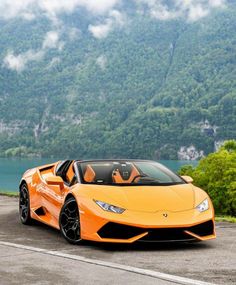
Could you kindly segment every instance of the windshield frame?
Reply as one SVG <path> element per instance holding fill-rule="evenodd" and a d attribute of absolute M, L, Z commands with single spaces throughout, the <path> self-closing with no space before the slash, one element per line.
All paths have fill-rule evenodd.
<path fill-rule="evenodd" d="M 79 178 L 79 183 L 87 185 L 108 186 L 132 186 L 130 187 L 136 186 L 140 187 L 141 186 L 156 186 L 154 187 L 163 186 L 170 186 L 186 184 L 188 183 L 179 175 L 168 168 L 162 164 L 158 162 L 150 160 L 122 159 L 99 159 L 97 160 L 78 160 L 74 162 L 75 170 L 75 172 Z M 175 182 L 163 183 L 159 182 L 139 183 L 117 183 L 113 182 L 109 183 L 105 182 L 88 182 L 84 180 L 84 177 L 81 165 L 83 163 L 100 163 L 118 162 L 121 163 L 128 162 L 136 164 L 134 163 L 154 163 L 158 165 L 161 169 L 161 171 L 166 170 L 172 174 L 172 175 L 177 177 L 181 180 L 179 182 Z"/>

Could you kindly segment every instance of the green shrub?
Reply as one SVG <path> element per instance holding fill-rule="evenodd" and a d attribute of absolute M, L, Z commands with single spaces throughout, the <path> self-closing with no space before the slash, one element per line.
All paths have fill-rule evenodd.
<path fill-rule="evenodd" d="M 194 184 L 200 187 L 206 191 L 210 196 L 212 200 L 217 214 L 221 214 L 230 215 L 236 216 L 236 140 L 231 140 L 225 142 L 223 146 L 215 153 L 210 154 L 199 162 L 199 164 L 195 169 L 191 166 L 185 166 L 181 168 L 180 173 L 182 175 L 187 175 L 191 176 L 194 180 Z"/>

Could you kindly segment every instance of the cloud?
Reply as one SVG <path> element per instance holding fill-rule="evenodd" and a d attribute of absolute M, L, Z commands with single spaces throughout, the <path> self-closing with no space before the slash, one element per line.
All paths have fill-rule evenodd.
<path fill-rule="evenodd" d="M 212 9 L 226 6 L 225 5 L 225 0 L 173 0 L 170 5 L 166 4 L 169 2 L 162 0 L 135 0 L 138 4 L 142 6 L 142 5 L 147 7 L 149 12 L 151 16 L 159 20 L 169 20 L 181 17 L 191 22 L 196 21 L 206 16 L 210 13 Z"/>
<path fill-rule="evenodd" d="M 48 32 L 47 32 L 44 38 L 42 45 L 42 50 L 51 49 L 58 49 L 60 51 L 62 50 L 64 46 L 64 42 L 62 41 L 60 41 L 59 31 L 53 30 Z"/>
<path fill-rule="evenodd" d="M 108 16 L 104 23 L 89 26 L 89 30 L 97 39 L 105 38 L 114 27 L 115 21 L 117 25 L 122 25 L 124 20 L 121 12 L 117 11 L 115 8 L 116 5 L 122 2 L 122 0 L 98 0 L 100 1 L 89 0 L 26 0 L 29 5 L 22 5 L 24 8 L 32 5 L 32 1 L 36 2 L 37 6 L 55 22 L 58 15 L 64 12 L 71 13 L 77 8 L 80 7 L 86 8 L 89 12 L 96 14 L 107 14 Z M 172 0 L 170 5 L 167 4 L 168 2 L 164 0 L 132 0 L 135 2 L 146 5 L 148 7 L 151 16 L 160 20 L 170 20 L 179 17 L 183 17 L 190 21 L 195 21 L 209 14 L 212 8 L 224 7 L 226 0 Z M 11 3 L 9 0 L 2 0 L 7 1 Z M 19 0 L 20 2 L 25 0 Z"/>
<path fill-rule="evenodd" d="M 97 65 L 103 70 L 107 69 L 106 68 L 107 62 L 107 57 L 103 55 L 99 56 L 96 60 Z"/>
<path fill-rule="evenodd" d="M 59 44 L 59 35 L 57 31 L 48 31 L 46 35 L 43 42 L 42 47 L 43 49 L 50 48 L 57 48 Z"/>
<path fill-rule="evenodd" d="M 125 19 L 124 21 L 124 17 L 119 11 L 115 10 L 111 10 L 113 11 L 110 11 L 109 16 L 105 21 L 104 23 L 95 25 L 89 25 L 88 29 L 92 34 L 95 38 L 100 39 L 106 38 L 111 31 L 116 27 L 124 25 Z"/>
<path fill-rule="evenodd" d="M 111 10 L 109 13 L 110 18 L 112 19 L 114 24 L 122 26 L 123 24 L 124 26 L 125 20 L 123 14 L 117 10 Z"/>
<path fill-rule="evenodd" d="M 97 14 L 103 14 L 105 13 L 114 7 L 119 1 L 120 0 L 101 0 L 97 1 L 91 0 L 35 0 L 42 11 L 49 13 L 47 14 L 56 15 L 65 12 L 72 13 L 76 8 L 81 7 L 86 8 L 88 11 Z"/>
<path fill-rule="evenodd" d="M 52 23 L 52 30 L 46 33 L 45 37 L 39 50 L 34 50 L 30 49 L 24 53 L 16 54 L 12 51 L 9 51 L 4 59 L 4 66 L 10 69 L 19 72 L 25 69 L 28 62 L 41 60 L 45 55 L 48 49 L 56 49 L 59 51 L 63 49 L 65 43 L 60 40 L 60 34 L 64 28 L 60 21 L 59 16 L 64 13 L 72 13 L 79 7 L 85 8 L 89 12 L 103 17 L 103 22 L 99 22 L 99 16 L 96 24 L 90 24 L 87 29 L 96 39 L 103 39 L 107 37 L 111 31 L 118 27 L 122 27 L 126 23 L 126 19 L 123 13 L 117 10 L 116 6 L 124 0 L 36 0 L 19 0 L 15 1 L 9 0 L 0 0 L 0 19 L 8 20 L 17 17 L 19 17 L 27 21 L 31 21 L 40 15 L 49 18 Z M 173 0 L 169 1 L 161 0 L 131 0 L 139 5 L 137 11 L 147 11 L 154 18 L 161 20 L 169 20 L 181 17 L 190 22 L 196 21 L 208 15 L 213 9 L 225 7 L 227 0 Z M 76 28 L 71 28 L 67 36 L 71 40 L 78 38 L 81 32 Z M 100 56 L 97 60 L 97 64 L 103 69 L 105 68 L 107 61 L 106 57 Z"/>
<path fill-rule="evenodd" d="M 209 5 L 213 7 L 221 7 L 225 6 L 225 0 L 209 0 Z"/>
<path fill-rule="evenodd" d="M 26 13 L 22 13 L 22 18 L 28 21 L 31 21 L 35 19 L 36 17 L 36 15 L 30 12 L 24 12 Z"/>
<path fill-rule="evenodd" d="M 6 68 L 20 72 L 24 70 L 29 62 L 35 61 L 39 61 L 43 59 L 48 49 L 58 49 L 59 51 L 63 48 L 64 44 L 63 42 L 59 40 L 59 33 L 56 31 L 49 31 L 45 36 L 44 40 L 43 40 L 41 48 L 38 50 L 33 50 L 31 49 L 23 53 L 16 55 L 11 51 L 9 51 L 3 61 L 3 64 Z M 58 58 L 56 61 L 58 62 Z M 55 61 L 54 59 L 54 63 L 55 65 Z"/>
<path fill-rule="evenodd" d="M 92 34 L 95 38 L 99 39 L 106 38 L 109 33 L 112 29 L 112 23 L 110 19 L 106 20 L 105 24 L 95 25 L 89 25 L 88 29 Z"/>
<path fill-rule="evenodd" d="M 50 18 L 55 20 L 58 15 L 62 13 L 72 13 L 76 8 L 81 7 L 85 8 L 90 12 L 97 14 L 102 14 L 106 13 L 114 7 L 121 0 L 101 0 L 97 1 L 93 0 L 19 0 L 15 1 L 9 0 L 0 0 L 0 18 L 8 19 L 16 17 L 20 17 L 24 18 L 24 15 L 31 14 L 39 13 L 47 15 Z"/>
<path fill-rule="evenodd" d="M 103 14 L 108 12 L 109 11 L 114 7 L 121 1 L 117 0 L 95 0 L 81 0 L 77 1 L 80 2 L 80 6 L 86 7 L 85 8 L 89 11 L 98 14 Z"/>
<path fill-rule="evenodd" d="M 208 15 L 209 14 L 209 10 L 208 9 L 204 9 L 199 3 L 198 5 L 192 6 L 189 7 L 188 18 L 191 21 L 196 21 Z"/>
<path fill-rule="evenodd" d="M 28 50 L 27 52 L 17 55 L 13 55 L 15 54 L 11 51 L 9 51 L 5 58 L 3 62 L 5 67 L 6 67 L 9 69 L 19 72 L 23 71 L 25 69 L 26 65 L 29 61 L 38 61 L 42 59 L 44 55 L 44 52 L 40 51 L 36 52 L 32 50 Z"/>
<path fill-rule="evenodd" d="M 81 30 L 77 28 L 73 27 L 69 29 L 68 34 L 69 39 L 72 41 L 76 39 L 80 38 L 81 34 Z"/>
<path fill-rule="evenodd" d="M 150 12 L 151 16 L 160 20 L 169 20 L 177 17 L 178 15 L 178 11 L 172 11 L 168 9 L 168 7 L 160 3 L 156 3 L 156 4 L 150 6 Z"/>
<path fill-rule="evenodd" d="M 15 1 L 9 0 L 0 0 L 0 18 L 8 19 L 16 17 L 20 17 L 29 20 L 33 20 L 38 15 L 45 15 L 51 19 L 54 24 L 58 24 L 58 18 L 61 13 L 71 13 L 80 7 L 85 8 L 89 12 L 100 15 L 109 14 L 109 12 L 115 9 L 118 4 L 126 0 L 19 0 Z M 141 5 L 148 6 L 150 15 L 161 20 L 167 20 L 179 17 L 184 17 L 188 20 L 192 19 L 196 20 L 207 15 L 213 8 L 223 7 L 227 0 L 174 0 L 170 1 L 160 0 L 131 0 Z"/>
<path fill-rule="evenodd" d="M 31 14 L 32 12 L 35 0 L 19 0 L 15 1 L 7 0 L 1 0 L 0 3 L 0 17 L 6 19 L 8 19 L 16 17 L 20 17 L 24 18 L 24 15 Z"/>

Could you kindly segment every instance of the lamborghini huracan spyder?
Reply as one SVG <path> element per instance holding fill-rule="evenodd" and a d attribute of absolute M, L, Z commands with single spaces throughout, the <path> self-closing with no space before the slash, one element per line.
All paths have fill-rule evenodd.
<path fill-rule="evenodd" d="M 20 194 L 19 208 L 21 223 L 28 224 L 34 219 L 60 230 L 65 239 L 71 243 L 76 244 L 81 240 L 89 240 L 102 242 L 131 243 L 138 241 L 202 241 L 215 238 L 214 213 L 212 202 L 206 193 L 192 184 L 193 180 L 187 176 L 180 177 L 162 165 L 154 161 L 134 160 L 101 160 L 81 161 L 66 160 L 28 170 L 23 175 L 19 188 Z"/>

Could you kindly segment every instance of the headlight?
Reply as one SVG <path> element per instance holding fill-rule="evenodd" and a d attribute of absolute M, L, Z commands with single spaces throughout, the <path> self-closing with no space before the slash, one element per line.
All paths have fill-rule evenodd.
<path fill-rule="evenodd" d="M 209 209 L 209 206 L 208 199 L 206 199 L 201 203 L 195 208 L 200 212 L 203 212 Z"/>
<path fill-rule="evenodd" d="M 125 211 L 125 209 L 109 204 L 101 201 L 95 200 L 93 201 L 104 210 L 110 212 L 121 214 Z"/>

